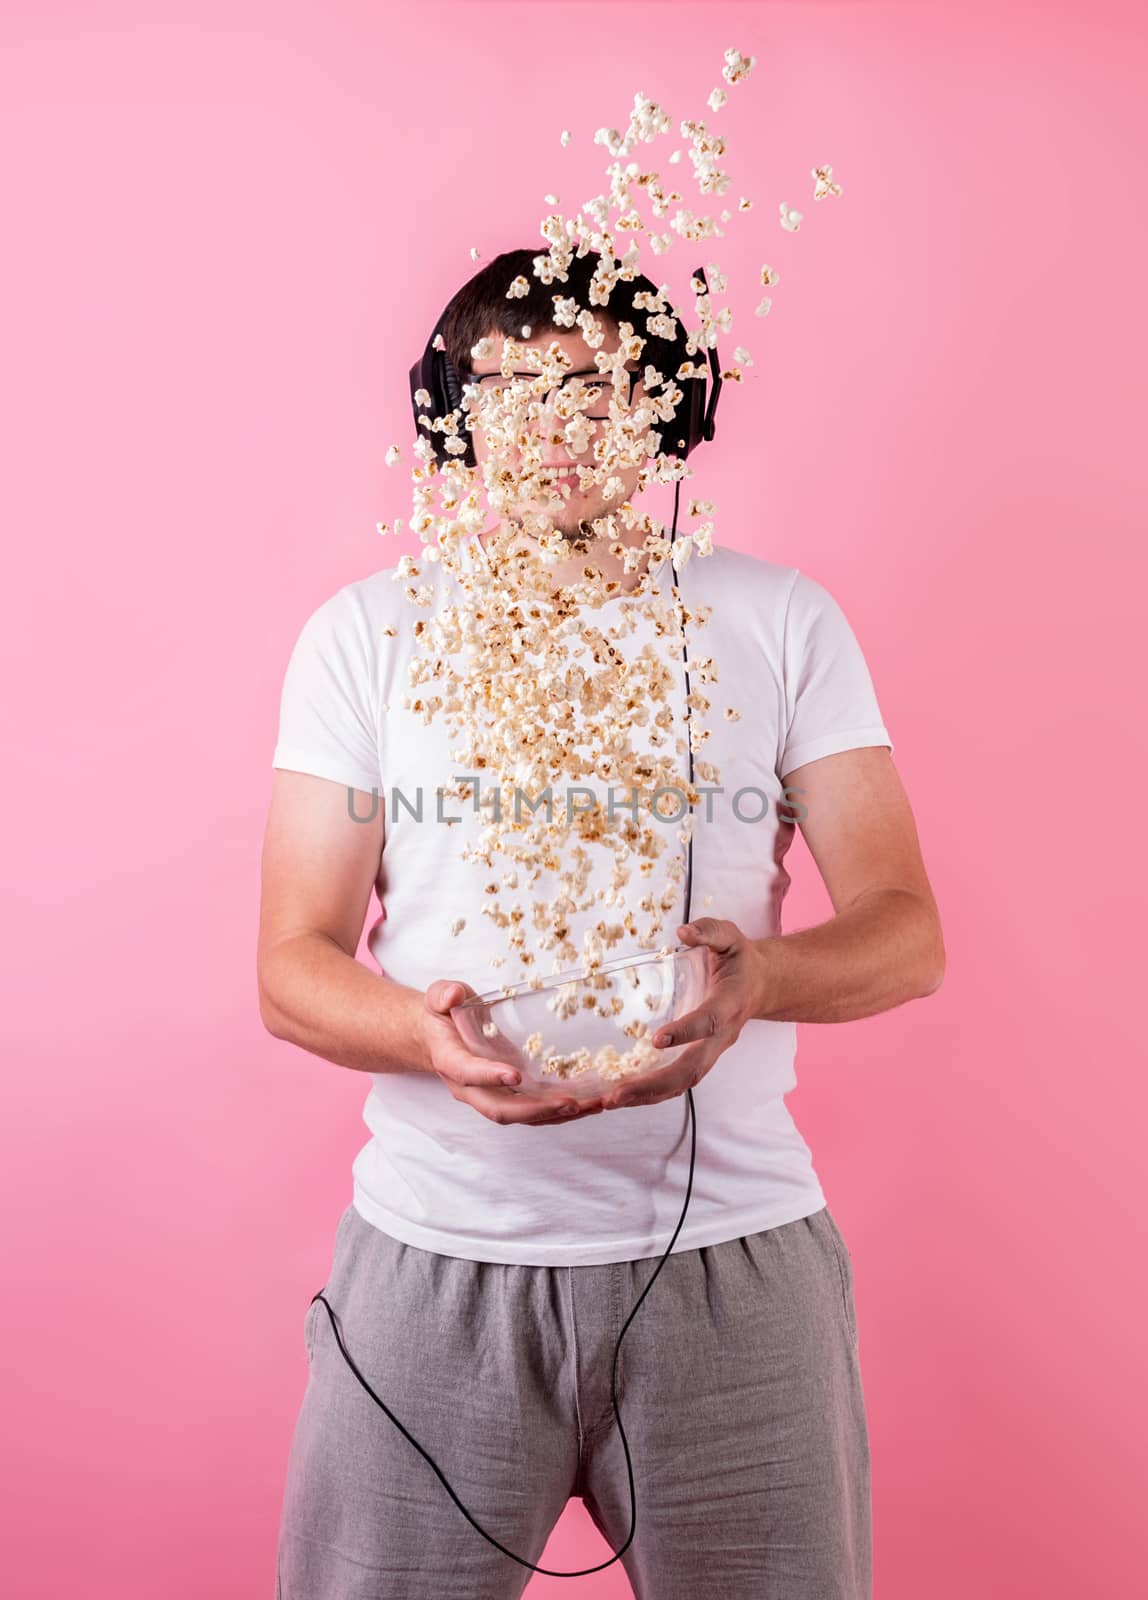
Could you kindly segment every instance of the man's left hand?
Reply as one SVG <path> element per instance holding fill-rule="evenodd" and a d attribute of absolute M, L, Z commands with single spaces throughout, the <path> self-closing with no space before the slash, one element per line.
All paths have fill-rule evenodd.
<path fill-rule="evenodd" d="M 690 1044 L 665 1068 L 652 1068 L 627 1087 L 621 1087 L 606 1096 L 605 1109 L 651 1104 L 673 1098 L 692 1088 L 705 1076 L 724 1051 L 738 1038 L 745 1023 L 754 1015 L 761 984 L 761 952 L 733 921 L 702 917 L 677 928 L 683 944 L 706 946 L 708 953 L 707 989 L 697 1009 L 656 1029 L 651 1039 L 656 1046 Z"/>

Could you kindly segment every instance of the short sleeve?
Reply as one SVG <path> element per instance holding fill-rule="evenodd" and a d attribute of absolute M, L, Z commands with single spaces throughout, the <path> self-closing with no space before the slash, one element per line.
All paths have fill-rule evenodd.
<path fill-rule="evenodd" d="M 820 583 L 798 570 L 792 585 L 785 615 L 783 659 L 786 722 L 777 772 L 779 779 L 805 763 L 852 748 L 893 744 L 884 723 L 863 651 L 840 605 Z"/>
<path fill-rule="evenodd" d="M 377 645 L 353 584 L 337 592 L 315 610 L 304 623 L 289 658 L 282 687 L 277 740 L 272 759 L 272 767 L 314 774 L 365 791 L 381 787 L 377 718 Z"/>

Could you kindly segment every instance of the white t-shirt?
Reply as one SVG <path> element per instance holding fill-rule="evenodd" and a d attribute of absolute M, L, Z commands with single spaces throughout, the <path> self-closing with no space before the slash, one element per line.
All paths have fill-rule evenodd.
<path fill-rule="evenodd" d="M 436 978 L 461 978 L 481 993 L 522 977 L 514 960 L 494 968 L 490 956 L 507 953 L 506 934 L 482 914 L 492 870 L 460 856 L 460 844 L 486 820 L 467 802 L 436 794 L 467 771 L 449 755 L 460 743 L 438 715 L 429 722 L 402 705 L 408 694 L 414 618 L 431 614 L 403 594 L 407 583 L 432 585 L 435 605 L 461 599 L 461 585 L 437 563 L 421 560 L 418 579 L 396 579 L 394 565 L 346 585 L 317 608 L 304 624 L 286 669 L 273 767 L 311 773 L 359 790 L 357 814 L 369 814 L 373 789 L 384 812 L 385 839 L 376 889 L 382 913 L 368 932 L 368 949 L 385 976 L 424 991 Z M 551 1126 L 500 1126 L 458 1100 L 433 1072 L 373 1073 L 362 1116 L 372 1136 L 352 1162 L 353 1204 L 364 1218 L 403 1243 L 465 1259 L 532 1265 L 587 1265 L 662 1255 L 681 1214 L 689 1171 L 690 1121 L 686 1096 Z M 691 555 L 677 576 L 683 603 L 713 605 L 710 621 L 686 632 L 691 657 L 713 655 L 719 678 L 706 684 L 708 739 L 696 753 L 719 769 L 721 791 L 695 813 L 691 913 L 733 920 L 752 939 L 781 933 L 781 905 L 790 880 L 782 861 L 794 835 L 780 778 L 806 762 L 858 746 L 891 745 L 862 650 L 841 608 L 824 587 L 801 571 L 718 545 L 706 556 Z M 715 1244 L 810 1215 L 826 1203 L 811 1157 L 783 1098 L 795 1084 L 796 1024 L 752 1018 L 693 1091 L 697 1122 L 694 1190 L 674 1252 Z M 680 638 L 657 643 L 664 661 L 678 663 L 674 730 L 666 754 L 685 730 Z M 614 644 L 630 659 L 655 635 L 651 618 Z M 677 909 L 665 916 L 658 943 L 674 945 L 685 913 L 683 880 Z M 571 921 L 573 942 L 581 949 L 580 928 L 620 912 L 599 904 Z M 608 630 L 617 604 L 607 600 L 590 618 Z M 669 561 L 656 574 L 660 594 L 673 598 Z M 668 824 L 663 865 L 682 847 Z M 488 560 L 474 537 L 465 542 L 468 561 Z M 608 785 L 586 781 L 605 808 Z M 608 881 L 607 850 L 593 883 Z M 538 971 L 549 975 L 552 957 L 540 951 Z"/>

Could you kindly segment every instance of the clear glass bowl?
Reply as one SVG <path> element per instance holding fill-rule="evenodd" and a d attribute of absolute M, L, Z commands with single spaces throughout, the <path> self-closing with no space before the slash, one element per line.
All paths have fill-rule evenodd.
<path fill-rule="evenodd" d="M 465 1047 L 477 1056 L 510 1064 L 522 1073 L 521 1090 L 588 1099 L 672 1062 L 687 1045 L 657 1048 L 649 1041 L 660 1026 L 696 1009 L 705 994 L 708 963 L 706 946 L 677 946 L 666 953 L 644 952 L 606 962 L 594 973 L 579 969 L 548 977 L 536 988 L 525 982 L 472 997 L 450 1008 Z"/>

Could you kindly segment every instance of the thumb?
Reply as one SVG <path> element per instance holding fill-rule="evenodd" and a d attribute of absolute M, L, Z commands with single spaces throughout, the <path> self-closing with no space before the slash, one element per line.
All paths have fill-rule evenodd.
<path fill-rule="evenodd" d="M 425 995 L 425 1002 L 429 1010 L 441 1015 L 447 1014 L 452 1006 L 458 1003 L 465 997 L 465 985 L 456 980 L 439 979 L 433 982 L 428 988 Z"/>
<path fill-rule="evenodd" d="M 736 924 L 728 920 L 703 916 L 693 919 L 690 923 L 680 925 L 677 932 L 687 942 L 705 945 L 720 954 L 731 952 L 741 940 L 741 933 Z"/>

